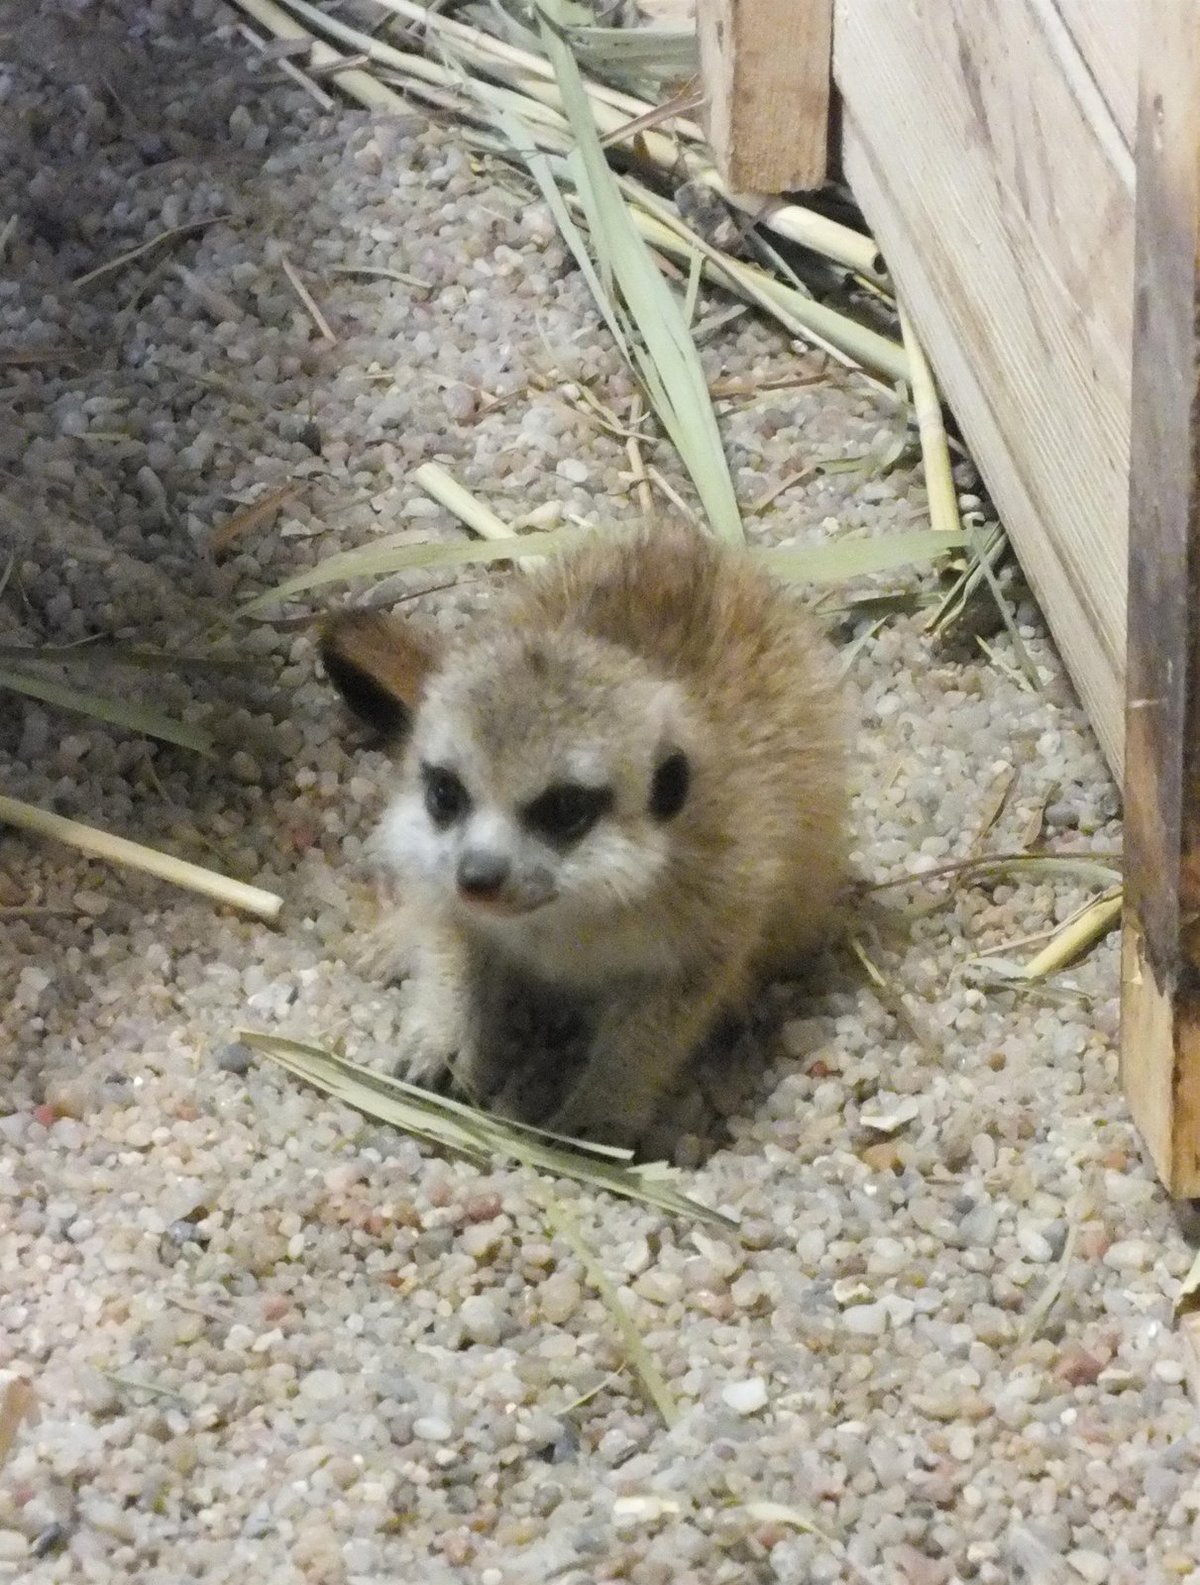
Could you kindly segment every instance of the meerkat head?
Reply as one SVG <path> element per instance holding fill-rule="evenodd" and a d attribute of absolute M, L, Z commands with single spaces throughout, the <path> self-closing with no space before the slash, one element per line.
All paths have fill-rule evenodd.
<path fill-rule="evenodd" d="M 480 927 L 496 932 L 519 931 L 536 916 L 539 929 L 634 908 L 653 891 L 668 863 L 675 825 L 693 795 L 691 747 L 696 735 L 681 688 L 626 651 L 570 629 L 533 634 L 490 628 L 442 651 L 415 637 L 408 625 L 373 613 L 349 613 L 325 624 L 322 650 L 327 673 L 354 711 L 383 732 L 404 737 L 399 786 L 377 834 L 378 854 L 388 867 Z"/>

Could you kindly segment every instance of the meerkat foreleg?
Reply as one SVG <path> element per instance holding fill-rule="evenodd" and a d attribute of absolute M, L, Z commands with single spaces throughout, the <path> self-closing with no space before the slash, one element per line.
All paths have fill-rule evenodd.
<path fill-rule="evenodd" d="M 744 990 L 744 965 L 738 960 L 709 972 L 667 982 L 641 994 L 623 994 L 602 1010 L 584 1069 L 547 1125 L 555 1132 L 626 1146 L 634 1146 L 652 1123 L 662 1097 L 680 1075 L 720 1013 Z"/>

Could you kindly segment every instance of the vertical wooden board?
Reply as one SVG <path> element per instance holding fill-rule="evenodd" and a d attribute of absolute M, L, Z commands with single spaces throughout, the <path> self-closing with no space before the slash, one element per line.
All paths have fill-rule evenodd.
<path fill-rule="evenodd" d="M 1135 139 L 1137 112 L 1138 11 L 1134 0 L 1039 0 L 1043 12 L 1048 13 L 1043 29 L 1049 34 L 1053 28 L 1053 12 L 1057 14 L 1075 46 L 1083 65 L 1103 98 L 1124 143 L 1132 151 Z"/>
<path fill-rule="evenodd" d="M 1123 980 L 1122 1070 L 1131 1107 L 1165 1182 L 1176 1194 L 1200 1194 L 1200 644 L 1200 337 L 1197 332 L 1200 271 L 1200 9 L 1193 0 L 1143 0 L 1137 160 L 1136 284 L 1131 467 L 1127 745 L 1125 788 L 1126 904 Z"/>
<path fill-rule="evenodd" d="M 834 41 L 834 77 L 843 97 L 844 166 L 1011 536 L 1114 768 L 1122 761 L 1132 275 L 1133 163 L 1123 138 L 1057 11 L 1048 17 L 1046 0 L 1013 0 L 983 5 L 977 0 L 837 0 Z"/>
<path fill-rule="evenodd" d="M 1044 515 L 1029 489 L 1014 444 L 1013 426 L 1022 420 L 1007 403 L 998 401 L 972 347 L 958 336 L 957 318 L 948 311 L 945 297 L 927 275 L 925 239 L 913 232 L 853 121 L 846 115 L 843 124 L 843 154 L 856 196 L 870 217 L 878 235 L 886 237 L 887 261 L 921 337 L 934 359 L 938 380 L 987 480 L 1003 521 L 1020 544 L 1022 567 L 1044 609 L 1050 600 L 1056 601 L 1055 631 L 1066 636 L 1059 639 L 1090 721 L 1108 728 L 1099 734 L 1110 764 L 1119 764 L 1123 705 L 1123 671 L 1119 640 L 1106 639 L 1094 609 L 1082 599 L 1075 579 L 1054 537 L 1043 529 Z"/>
<path fill-rule="evenodd" d="M 698 0 L 697 15 L 702 75 L 708 99 L 706 129 L 721 174 L 733 190 L 768 194 L 815 189 L 826 180 L 829 113 L 833 0 Z"/>

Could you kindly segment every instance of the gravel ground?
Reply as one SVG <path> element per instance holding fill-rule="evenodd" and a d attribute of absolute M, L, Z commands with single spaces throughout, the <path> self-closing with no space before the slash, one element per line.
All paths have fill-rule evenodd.
<path fill-rule="evenodd" d="M 663 1133 L 701 1196 L 741 1217 L 740 1232 L 722 1236 L 563 1186 L 681 1407 L 669 1431 L 646 1405 L 581 1264 L 548 1230 L 523 1174 L 446 1162 L 299 1087 L 233 1040 L 245 1024 L 333 1042 L 386 1063 L 405 1000 L 353 966 L 371 903 L 363 852 L 384 769 L 332 707 L 303 628 L 241 623 L 219 643 L 236 664 L 170 673 L 95 665 L 73 679 L 172 709 L 216 734 L 210 761 L 4 695 L 0 774 L 5 789 L 284 892 L 277 930 L 11 833 L 0 844 L 0 1367 L 32 1378 L 41 1408 L 0 1473 L 0 1576 L 28 1582 L 541 1582 L 1050 1582 L 1200 1582 L 1200 1450 L 1169 1310 L 1189 1243 L 1147 1168 L 1116 1086 L 1116 944 L 1103 944 L 1049 996 L 982 990 L 961 967 L 970 953 L 1064 918 L 1085 896 L 1074 882 L 964 887 L 876 953 L 907 1014 L 834 962 L 809 994 L 776 987 L 761 1004 L 754 1061 L 706 1073 Z M 240 601 L 333 549 L 394 531 L 440 540 L 460 531 L 405 480 L 412 465 L 438 458 L 505 514 L 602 521 L 631 513 L 624 446 L 580 410 L 583 387 L 622 412 L 631 393 L 547 218 L 509 176 L 473 164 L 453 128 L 321 109 L 251 51 L 213 0 L 6 7 L 0 223 L 9 216 L 0 289 L 0 455 L 9 573 L 0 605 L 4 641 L 64 643 L 98 632 L 197 651 Z M 1011 849 L 1043 818 L 1050 843 L 1115 846 L 1117 797 L 1032 604 L 1019 617 L 1046 686 L 1035 696 L 974 650 L 932 651 L 912 619 L 843 626 L 863 718 L 857 817 L 863 871 L 917 873 L 968 850 L 1009 778 L 1012 793 L 989 841 Z M 831 379 L 733 404 L 723 423 L 741 499 L 753 502 L 802 464 L 887 445 L 899 421 L 861 382 Z M 787 490 L 751 529 L 772 542 L 923 523 L 920 477 L 907 460 L 889 474 L 818 473 Z M 705 340 L 710 373 L 759 382 L 798 366 L 776 333 L 745 318 Z M 256 491 L 299 485 L 274 523 L 247 527 L 222 562 L 208 553 L 210 533 Z M 75 290 L 71 280 L 170 227 L 209 225 Z M 417 603 L 447 622 L 464 621 L 489 585 L 479 574 Z M 338 340 L 324 342 L 283 276 L 285 252 L 320 302 Z M 879 1112 L 907 1119 L 890 1136 L 868 1126 Z M 1031 1340 L 1040 1297 L 1062 1290 Z M 338 273 L 364 263 L 409 279 Z"/>

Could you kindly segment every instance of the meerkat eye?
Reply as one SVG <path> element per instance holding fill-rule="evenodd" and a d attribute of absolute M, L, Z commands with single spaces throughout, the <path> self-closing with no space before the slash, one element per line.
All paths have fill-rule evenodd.
<path fill-rule="evenodd" d="M 435 826 L 444 829 L 462 818 L 470 808 L 470 798 L 462 782 L 455 773 L 443 767 L 422 765 L 421 770 L 426 810 Z"/>
<path fill-rule="evenodd" d="M 680 751 L 673 751 L 662 760 L 655 771 L 651 787 L 649 811 L 657 820 L 669 820 L 680 812 L 688 796 L 691 776 L 689 763 L 685 754 Z"/>
<path fill-rule="evenodd" d="M 564 783 L 549 787 L 522 810 L 526 826 L 552 843 L 571 843 L 580 840 L 613 806 L 613 794 L 611 789 Z"/>

